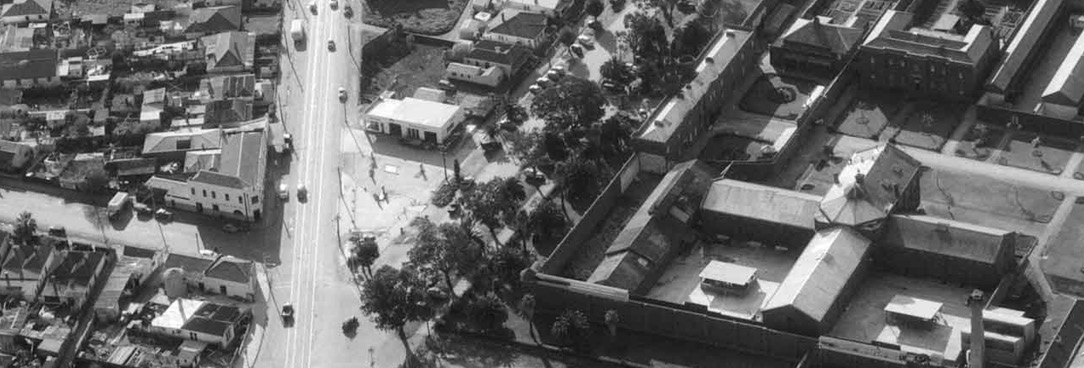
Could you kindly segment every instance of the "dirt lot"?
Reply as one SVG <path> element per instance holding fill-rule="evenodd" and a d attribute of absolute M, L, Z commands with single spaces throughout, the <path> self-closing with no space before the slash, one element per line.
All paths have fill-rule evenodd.
<path fill-rule="evenodd" d="M 396 23 L 401 24 L 406 31 L 430 35 L 439 35 L 451 31 L 469 2 L 468 0 L 369 0 L 365 2 L 367 9 L 364 13 L 364 23 L 387 28 L 392 28 Z"/>
<path fill-rule="evenodd" d="M 376 73 L 367 85 L 363 83 L 362 91 L 364 95 L 375 95 L 389 88 L 408 96 L 413 94 L 418 88 L 424 86 L 435 87 L 443 75 L 444 69 L 443 55 L 446 49 L 439 47 L 415 44 L 411 53 L 383 68 Z"/>
<path fill-rule="evenodd" d="M 1056 175 L 1060 174 L 1065 168 L 1072 153 L 1077 150 L 1077 143 L 1054 138 L 1044 137 L 1040 139 L 1038 148 L 1033 145 L 1037 134 L 1016 131 L 1003 149 L 997 162 L 1001 164 Z"/>

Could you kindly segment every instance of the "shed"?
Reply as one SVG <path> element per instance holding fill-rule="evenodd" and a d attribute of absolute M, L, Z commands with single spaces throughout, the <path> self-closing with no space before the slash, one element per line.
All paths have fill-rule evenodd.
<path fill-rule="evenodd" d="M 730 263 L 713 260 L 703 269 L 699 275 L 703 287 L 719 287 L 741 289 L 746 288 L 756 280 L 757 269 Z"/>
<path fill-rule="evenodd" d="M 814 216 L 817 214 L 820 198 L 815 195 L 729 179 L 722 179 L 713 182 L 701 205 L 701 222 L 704 230 L 713 233 L 771 244 L 792 247 L 804 246 L 812 237 L 815 232 Z"/>
<path fill-rule="evenodd" d="M 860 280 L 871 241 L 848 227 L 834 227 L 816 233 L 770 300 L 762 311 L 763 322 L 768 327 L 817 337 L 827 332 L 835 322 L 841 311 L 840 307 Z"/>

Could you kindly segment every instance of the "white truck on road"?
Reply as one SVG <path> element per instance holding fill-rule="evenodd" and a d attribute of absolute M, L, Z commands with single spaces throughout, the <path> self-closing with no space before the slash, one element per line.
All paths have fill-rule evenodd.
<path fill-rule="evenodd" d="M 129 194 L 125 192 L 117 192 L 108 204 L 108 214 L 110 219 L 116 219 L 120 214 L 127 206 L 131 201 Z"/>
<path fill-rule="evenodd" d="M 304 42 L 305 38 L 305 32 L 304 28 L 305 24 L 303 20 L 299 19 L 296 19 L 291 22 L 290 33 L 293 40 L 298 43 Z"/>

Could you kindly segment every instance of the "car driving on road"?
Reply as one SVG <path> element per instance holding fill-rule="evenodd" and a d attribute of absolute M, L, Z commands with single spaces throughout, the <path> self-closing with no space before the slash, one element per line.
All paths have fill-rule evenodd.
<path fill-rule="evenodd" d="M 341 102 L 345 102 L 346 101 L 348 96 L 347 95 L 345 88 L 341 87 L 339 87 L 338 92 L 338 97 Z"/>
<path fill-rule="evenodd" d="M 336 48 L 335 43 L 333 40 L 328 40 L 327 46 L 329 51 L 335 51 Z"/>

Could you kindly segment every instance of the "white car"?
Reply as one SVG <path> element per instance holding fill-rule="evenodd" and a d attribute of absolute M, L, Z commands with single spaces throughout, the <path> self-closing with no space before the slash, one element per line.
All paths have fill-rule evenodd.
<path fill-rule="evenodd" d="M 594 42 L 593 38 L 585 34 L 581 34 L 577 39 L 578 42 L 583 45 L 587 47 L 593 47 L 594 43 Z"/>
<path fill-rule="evenodd" d="M 279 198 L 283 200 L 287 200 L 289 196 L 289 192 L 287 184 L 281 182 L 278 188 L 278 194 Z"/>
<path fill-rule="evenodd" d="M 347 99 L 347 94 L 345 88 L 341 87 L 339 87 L 338 92 L 338 96 L 340 100 L 340 101 L 345 102 Z"/>

